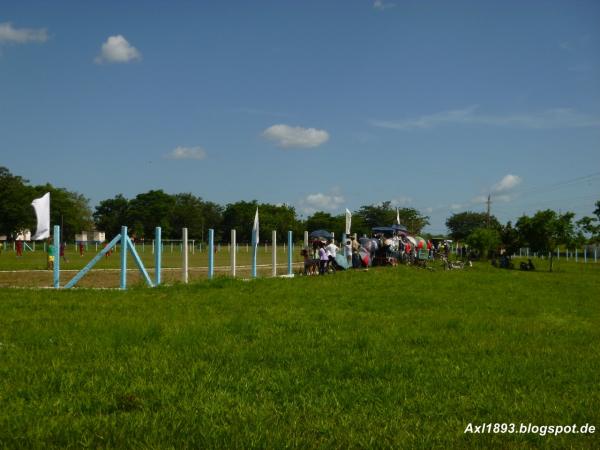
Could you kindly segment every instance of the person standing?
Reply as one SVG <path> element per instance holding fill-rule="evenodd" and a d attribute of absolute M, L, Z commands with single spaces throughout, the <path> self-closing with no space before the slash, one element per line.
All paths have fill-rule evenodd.
<path fill-rule="evenodd" d="M 350 268 L 352 268 L 352 259 L 353 251 L 351 241 L 350 239 L 347 239 L 344 248 L 349 269 Z"/>
<path fill-rule="evenodd" d="M 84 245 L 82 241 L 80 241 L 78 246 L 79 250 L 80 257 L 83 257 L 84 251 Z"/>
<path fill-rule="evenodd" d="M 325 275 L 326 271 L 326 266 L 328 262 L 328 256 L 323 242 L 320 242 L 318 251 L 319 255 L 319 271 L 320 275 Z"/>
<path fill-rule="evenodd" d="M 68 261 L 65 254 L 66 247 L 66 243 L 64 242 L 63 241 L 60 245 L 60 250 L 59 255 L 60 253 L 60 257 L 66 264 Z"/>
<path fill-rule="evenodd" d="M 22 257 L 23 253 L 23 241 L 21 240 L 17 240 L 15 243 L 16 252 L 16 256 L 18 257 Z"/>
<path fill-rule="evenodd" d="M 326 249 L 328 257 L 327 268 L 328 272 L 330 268 L 335 272 L 336 270 L 336 265 L 337 267 L 336 258 L 337 252 L 339 249 L 332 240 L 329 240 L 328 244 L 326 247 Z"/>
<path fill-rule="evenodd" d="M 53 270 L 57 250 L 52 241 L 49 238 L 47 250 L 48 255 L 47 256 L 47 269 L 49 270 Z"/>

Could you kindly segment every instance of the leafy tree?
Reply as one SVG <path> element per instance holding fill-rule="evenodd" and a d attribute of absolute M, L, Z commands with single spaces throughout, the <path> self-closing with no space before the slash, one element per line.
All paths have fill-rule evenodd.
<path fill-rule="evenodd" d="M 250 242 L 251 238 L 251 233 L 255 215 L 256 209 L 258 206 L 258 202 L 254 200 L 250 202 L 240 201 L 233 203 L 227 204 L 223 213 L 223 229 L 228 230 L 235 229 L 237 233 L 237 242 Z M 261 224 L 259 238 L 262 240 L 267 233 Z M 224 239 L 228 240 L 227 232 Z M 259 220 L 262 222 L 261 218 L 259 210 Z"/>
<path fill-rule="evenodd" d="M 497 249 L 500 244 L 501 240 L 500 232 L 498 230 L 490 228 L 477 228 L 467 237 L 466 242 L 471 248 L 478 250 L 482 257 L 486 258 L 489 254 Z"/>
<path fill-rule="evenodd" d="M 417 235 L 422 233 L 422 229 L 429 224 L 429 217 L 421 214 L 417 209 L 413 208 L 398 208 L 398 216 L 399 214 L 401 224 L 405 225 L 410 232 Z M 393 222 L 395 224 L 395 217 Z"/>
<path fill-rule="evenodd" d="M 446 220 L 446 224 L 451 236 L 455 240 L 464 240 L 475 230 L 479 228 L 487 228 L 487 214 L 469 211 L 458 213 L 454 214 Z M 490 224 L 489 228 L 500 230 L 501 226 L 497 219 L 492 215 L 490 218 Z"/>
<path fill-rule="evenodd" d="M 600 200 L 595 203 L 596 208 L 594 211 L 595 217 L 586 216 L 576 222 L 578 230 L 578 235 L 580 236 L 582 243 L 588 242 L 591 243 L 596 244 L 600 242 Z"/>
<path fill-rule="evenodd" d="M 113 237 L 120 233 L 121 226 L 128 225 L 128 220 L 129 216 L 128 212 L 129 208 L 129 201 L 121 194 L 119 194 L 113 198 L 101 201 L 98 206 L 95 207 L 95 211 L 93 214 L 94 221 L 97 229 L 106 233 L 108 237 Z"/>
<path fill-rule="evenodd" d="M 535 251 L 545 253 L 550 253 L 550 272 L 553 268 L 554 251 L 558 245 L 571 245 L 575 238 L 575 233 L 573 221 L 574 213 L 570 212 L 559 214 L 551 210 L 537 211 L 533 217 L 523 216 L 517 220 L 516 226 L 523 242 Z"/>
<path fill-rule="evenodd" d="M 509 254 L 514 254 L 519 249 L 520 243 L 520 238 L 518 230 L 512 226 L 512 222 L 508 221 L 506 225 L 501 227 L 500 232 L 501 243 Z"/>
<path fill-rule="evenodd" d="M 578 230 L 578 234 L 583 242 L 596 243 L 600 242 L 600 225 L 598 224 L 599 220 L 594 217 L 586 216 L 576 222 Z"/>
<path fill-rule="evenodd" d="M 334 216 L 328 212 L 318 211 L 308 217 L 305 223 L 306 230 L 310 232 L 321 229 L 333 232 L 339 237 L 345 230 L 345 215 Z"/>
<path fill-rule="evenodd" d="M 393 208 L 390 201 L 385 201 L 380 204 L 368 205 L 362 206 L 354 215 L 361 219 L 364 226 L 364 230 L 360 230 L 366 233 L 370 233 L 372 228 L 378 226 L 386 226 L 391 225 L 396 222 L 396 208 Z M 411 233 L 416 234 L 420 234 L 423 228 L 429 224 L 429 217 L 423 215 L 417 210 L 413 208 L 400 208 L 398 211 L 401 223 L 406 226 Z M 356 228 L 353 223 L 353 230 L 356 231 Z"/>
<path fill-rule="evenodd" d="M 134 231 L 137 237 L 146 238 L 153 237 L 155 228 L 159 226 L 162 228 L 162 233 L 165 238 L 180 238 L 180 236 L 171 224 L 175 203 L 173 196 L 166 193 L 162 190 L 152 190 L 145 193 L 139 194 L 129 202 L 128 215 L 128 224 L 133 225 Z"/>
<path fill-rule="evenodd" d="M 188 235 L 190 239 L 204 239 L 205 230 L 214 229 L 218 239 L 223 231 L 222 229 L 222 207 L 212 202 L 206 202 L 190 193 L 181 193 L 173 196 L 175 202 L 171 224 L 175 233 L 185 227 L 188 228 Z"/>
<path fill-rule="evenodd" d="M 31 202 L 35 196 L 34 189 L 27 185 L 28 181 L 19 176 L 13 175 L 6 167 L 0 167 L 0 234 L 14 237 L 16 233 L 26 228 L 30 229 L 34 226 L 35 220 L 35 214 L 31 206 Z"/>
<path fill-rule="evenodd" d="M 36 225 L 35 213 L 31 203 L 33 199 L 41 196 L 50 191 L 50 224 L 63 225 L 61 232 L 63 238 L 72 239 L 75 233 L 90 229 L 92 222 L 91 212 L 87 199 L 82 195 L 63 188 L 58 188 L 48 184 L 36 186 L 30 186 L 26 180 L 19 176 L 12 175 L 8 169 L 0 166 L 0 233 L 12 236 L 24 229 L 34 230 Z"/>
<path fill-rule="evenodd" d="M 293 207 L 286 205 L 260 204 L 259 206 L 260 226 L 260 239 L 264 242 L 270 242 L 272 239 L 271 230 L 277 231 L 278 239 L 280 241 L 287 238 L 287 232 L 291 230 L 296 239 L 303 231 L 300 223 L 296 218 L 296 213 Z"/>

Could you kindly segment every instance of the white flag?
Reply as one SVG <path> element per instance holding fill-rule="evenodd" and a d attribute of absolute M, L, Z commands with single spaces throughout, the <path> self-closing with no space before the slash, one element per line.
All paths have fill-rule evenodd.
<path fill-rule="evenodd" d="M 49 192 L 41 197 L 33 200 L 31 204 L 34 208 L 36 214 L 37 220 L 37 227 L 35 235 L 32 238 L 32 240 L 40 240 L 47 239 L 50 235 L 50 194 Z"/>
<path fill-rule="evenodd" d="M 351 213 L 346 207 L 346 216 L 345 233 L 346 235 L 350 235 L 351 227 Z"/>
<path fill-rule="evenodd" d="M 256 210 L 252 232 L 252 245 L 256 246 L 259 242 L 259 222 L 258 207 Z"/>
<path fill-rule="evenodd" d="M 396 221 L 398 225 L 400 225 L 400 221 L 399 210 L 397 207 L 397 214 Z"/>

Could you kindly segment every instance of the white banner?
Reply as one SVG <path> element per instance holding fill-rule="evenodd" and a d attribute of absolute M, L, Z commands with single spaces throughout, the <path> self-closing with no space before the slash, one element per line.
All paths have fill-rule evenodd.
<path fill-rule="evenodd" d="M 34 208 L 36 214 L 37 220 L 37 227 L 35 235 L 32 238 L 32 240 L 42 240 L 47 239 L 50 235 L 50 192 L 39 198 L 33 200 L 31 204 Z"/>
<path fill-rule="evenodd" d="M 346 207 L 346 216 L 345 233 L 348 237 L 350 235 L 351 227 L 351 213 Z"/>
<path fill-rule="evenodd" d="M 256 210 L 252 232 L 252 244 L 256 246 L 259 242 L 259 220 L 258 207 Z"/>

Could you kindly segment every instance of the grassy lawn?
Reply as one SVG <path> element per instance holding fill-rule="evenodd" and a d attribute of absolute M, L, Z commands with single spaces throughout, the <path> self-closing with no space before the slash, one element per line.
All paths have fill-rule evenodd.
<path fill-rule="evenodd" d="M 46 268 L 47 256 L 38 244 L 35 252 L 26 251 L 23 257 L 17 258 L 12 250 L 0 252 L 0 270 L 42 270 Z M 61 261 L 61 269 L 72 270 L 83 268 L 97 253 L 94 246 L 90 246 L 88 251 L 82 256 L 74 250 L 73 245 L 69 245 L 66 252 L 67 262 Z M 170 246 L 165 245 L 162 257 L 162 266 L 165 268 L 182 267 L 182 256 L 179 247 L 175 246 L 172 252 Z M 189 266 L 204 267 L 208 266 L 208 254 L 205 247 L 202 251 L 196 250 L 188 255 Z M 120 267 L 119 250 L 106 257 L 102 258 L 95 267 L 102 269 L 114 269 Z M 137 245 L 136 250 L 144 263 L 145 267 L 154 267 L 154 257 L 150 246 L 146 246 L 142 252 L 142 245 Z M 220 252 L 216 252 L 214 256 L 215 265 L 225 266 L 230 264 L 230 253 L 228 247 L 223 245 Z M 257 264 L 271 264 L 272 247 L 259 246 L 257 254 Z M 247 265 L 251 263 L 251 251 L 241 244 L 236 257 L 238 265 Z M 277 247 L 277 263 L 287 263 L 287 253 L 282 246 Z M 293 261 L 301 261 L 300 247 L 296 247 L 293 256 Z M 133 258 L 129 254 L 128 259 L 128 266 L 134 264 Z M 98 246 L 98 252 L 102 250 L 102 246 Z"/>
<path fill-rule="evenodd" d="M 26 286 L 33 287 L 52 287 L 52 271 L 46 271 L 47 256 L 39 247 L 35 252 L 25 252 L 24 256 L 17 258 L 12 250 L 0 253 L 0 287 Z M 77 284 L 83 287 L 119 287 L 119 279 L 120 257 L 118 251 L 108 257 L 104 257 L 95 265 L 93 270 Z M 67 262 L 61 261 L 61 285 L 65 284 L 97 254 L 92 245 L 82 258 L 71 244 L 66 250 Z M 166 245 L 162 257 L 162 279 L 169 284 L 182 279 L 180 268 L 182 267 L 182 254 L 176 245 L 171 253 L 170 246 Z M 208 255 L 205 249 L 188 254 L 188 264 L 190 268 L 190 281 L 203 280 L 207 278 Z M 241 245 L 236 257 L 237 274 L 249 277 L 252 252 L 246 250 L 246 245 Z M 265 266 L 258 269 L 258 273 L 265 276 L 271 274 L 272 252 L 271 247 L 260 246 L 257 253 L 257 264 Z M 217 274 L 229 274 L 230 252 L 225 244 L 220 251 L 214 254 L 214 262 Z M 139 244 L 137 250 L 145 266 L 153 277 L 154 257 L 150 246 L 145 246 L 144 252 Z M 128 282 L 131 286 L 142 282 L 133 258 L 129 253 L 127 267 L 132 270 L 128 275 Z M 287 274 L 287 251 L 281 246 L 277 247 L 278 274 Z M 292 256 L 293 263 L 301 263 L 302 258 L 297 247 Z M 24 271 L 35 271 L 29 273 Z"/>
<path fill-rule="evenodd" d="M 341 273 L 332 276 L 289 279 L 260 279 L 250 282 L 226 279 L 169 287 L 123 291 L 69 291 L 0 289 L 0 447 L 124 447 L 183 448 L 297 447 L 504 448 L 599 448 L 600 430 L 593 435 L 463 434 L 468 423 L 506 423 L 543 425 L 600 424 L 600 264 L 561 264 L 557 273 L 504 271 L 481 264 L 467 271 L 427 271 L 408 267 Z"/>

